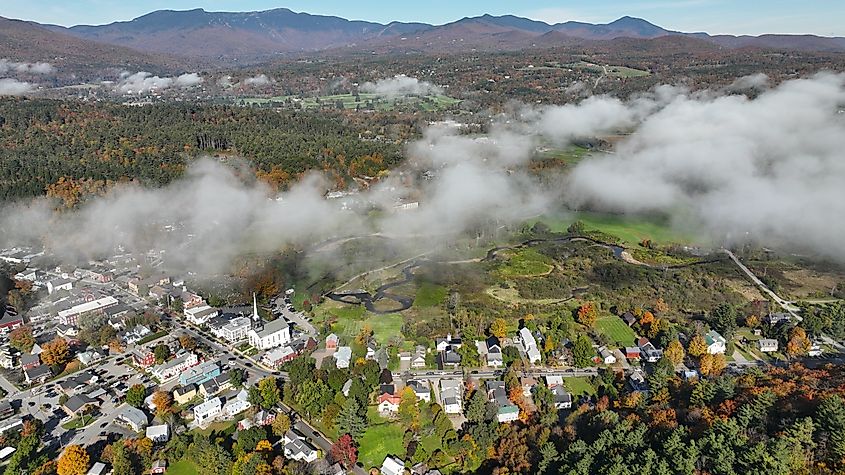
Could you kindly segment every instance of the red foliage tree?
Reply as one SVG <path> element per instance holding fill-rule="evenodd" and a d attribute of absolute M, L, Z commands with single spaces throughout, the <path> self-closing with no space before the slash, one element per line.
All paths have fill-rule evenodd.
<path fill-rule="evenodd" d="M 333 459 L 347 467 L 355 466 L 358 458 L 358 450 L 352 438 L 349 434 L 343 434 L 333 445 L 331 449 L 331 454 Z"/>

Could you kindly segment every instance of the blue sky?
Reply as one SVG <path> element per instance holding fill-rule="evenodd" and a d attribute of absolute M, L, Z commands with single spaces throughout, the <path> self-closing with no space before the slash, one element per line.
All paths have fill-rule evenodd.
<path fill-rule="evenodd" d="M 293 10 L 381 22 L 398 21 L 421 21 L 438 24 L 449 22 L 463 17 L 484 14 L 513 14 L 550 22 L 573 20 L 596 22 L 608 22 L 625 15 L 641 17 L 666 28 L 684 31 L 704 31 L 714 34 L 810 33 L 828 36 L 845 36 L 845 0 L 539 0 L 430 0 L 413 2 L 396 0 L 186 0 L 1 0 L 0 16 L 31 20 L 68 26 L 78 24 L 100 24 L 131 19 L 153 10 L 203 8 L 210 11 L 247 11 L 286 7 Z"/>

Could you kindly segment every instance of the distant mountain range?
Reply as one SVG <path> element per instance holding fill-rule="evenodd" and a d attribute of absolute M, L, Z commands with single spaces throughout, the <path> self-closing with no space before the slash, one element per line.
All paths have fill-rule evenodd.
<path fill-rule="evenodd" d="M 462 19 L 445 25 L 394 22 L 385 24 L 294 12 L 284 8 L 258 12 L 210 12 L 200 9 L 182 11 L 162 10 L 153 12 L 130 21 L 98 26 L 76 26 L 69 28 L 52 25 L 40 25 L 54 33 L 70 36 L 96 44 L 127 48 L 144 53 L 193 58 L 204 61 L 257 62 L 278 55 L 322 52 L 341 53 L 398 52 L 454 52 L 471 49 L 490 50 L 516 50 L 534 47 L 548 47 L 625 38 L 648 40 L 665 37 L 685 37 L 719 47 L 734 48 L 750 47 L 830 52 L 845 51 L 845 38 L 830 38 L 811 35 L 713 36 L 703 33 L 686 33 L 668 30 L 640 18 L 624 17 L 607 24 L 572 22 L 553 24 L 510 15 L 500 16 L 486 15 Z M 19 23 L 36 27 L 37 23 Z"/>

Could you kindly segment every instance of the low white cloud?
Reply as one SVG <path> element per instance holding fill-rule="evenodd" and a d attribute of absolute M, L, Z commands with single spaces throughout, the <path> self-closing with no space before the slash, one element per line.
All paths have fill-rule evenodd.
<path fill-rule="evenodd" d="M 155 76 L 148 72 L 139 72 L 132 74 L 128 72 L 123 72 L 116 86 L 116 90 L 122 94 L 145 94 L 154 91 L 158 91 L 174 87 L 186 88 L 201 84 L 204 80 L 196 73 L 189 73 L 183 74 L 177 77 L 163 77 Z"/>
<path fill-rule="evenodd" d="M 362 92 L 371 93 L 383 96 L 418 95 L 443 94 L 442 88 L 425 81 L 421 81 L 416 78 L 403 75 L 397 75 L 393 77 L 379 80 L 374 83 L 370 82 L 361 85 L 360 89 Z"/>
<path fill-rule="evenodd" d="M 0 59 L 0 74 L 6 74 L 10 72 L 25 74 L 34 74 L 45 75 L 54 73 L 55 69 L 51 64 L 44 62 L 29 63 L 27 62 L 16 62 L 5 59 Z"/>
<path fill-rule="evenodd" d="M 34 90 L 35 86 L 30 83 L 21 81 L 11 78 L 2 78 L 0 81 L 0 95 L 13 95 L 11 96 L 21 95 Z"/>
<path fill-rule="evenodd" d="M 269 85 L 274 81 L 264 74 L 258 74 L 258 75 L 244 79 L 242 84 L 246 86 L 257 87 L 261 87 Z"/>

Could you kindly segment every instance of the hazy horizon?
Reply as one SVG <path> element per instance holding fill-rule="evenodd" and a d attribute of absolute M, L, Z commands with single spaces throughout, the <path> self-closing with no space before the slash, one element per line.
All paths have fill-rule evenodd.
<path fill-rule="evenodd" d="M 578 21 L 593 23 L 608 23 L 625 16 L 642 18 L 666 29 L 687 32 L 706 32 L 713 35 L 808 34 L 823 36 L 845 36 L 845 24 L 837 20 L 845 16 L 845 3 L 826 0 L 809 0 L 797 9 L 793 2 L 753 0 L 739 4 L 722 0 L 640 1 L 607 0 L 599 2 L 571 1 L 562 6 L 556 2 L 545 0 L 529 0 L 517 6 L 502 0 L 485 2 L 474 0 L 459 3 L 435 0 L 417 8 L 411 5 L 386 5 L 370 0 L 350 4 L 336 0 L 314 1 L 292 0 L 283 4 L 265 0 L 250 0 L 239 2 L 227 0 L 183 0 L 173 1 L 155 0 L 142 4 L 128 4 L 90 0 L 63 2 L 55 0 L 14 0 L 0 8 L 0 16 L 63 26 L 98 25 L 131 20 L 157 10 L 189 10 L 199 8 L 213 12 L 246 12 L 285 8 L 300 12 L 382 23 L 398 22 L 419 22 L 441 25 L 464 18 L 485 15 L 513 15 L 551 23 Z"/>

